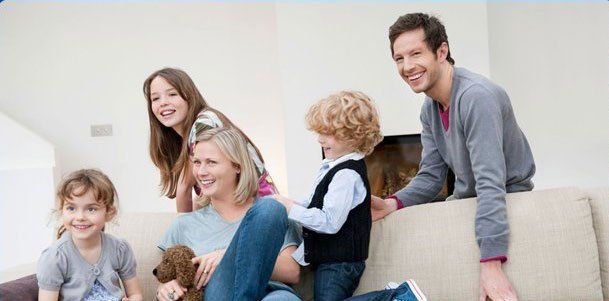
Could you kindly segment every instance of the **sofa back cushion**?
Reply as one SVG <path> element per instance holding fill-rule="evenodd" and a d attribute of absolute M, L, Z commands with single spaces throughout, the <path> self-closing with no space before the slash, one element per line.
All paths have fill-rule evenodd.
<path fill-rule="evenodd" d="M 172 221 L 177 217 L 177 213 L 154 213 L 145 212 L 141 213 L 123 213 L 117 217 L 116 222 L 108 224 L 107 232 L 127 240 L 133 249 L 137 263 L 137 275 L 142 286 L 144 296 L 144 300 L 155 300 L 155 295 L 158 284 L 157 279 L 153 276 L 152 271 L 161 261 L 162 253 L 158 248 L 157 244 L 169 227 Z M 312 300 L 312 294 L 313 274 L 304 268 L 300 283 L 293 288 L 306 300 Z"/>
<path fill-rule="evenodd" d="M 587 189 L 586 191 L 589 197 L 598 246 L 600 259 L 600 267 L 603 290 L 604 300 L 609 300 L 609 187 L 604 187 L 602 188 Z"/>
<path fill-rule="evenodd" d="M 508 219 L 510 226 L 510 244 L 508 252 L 508 261 L 502 266 L 521 300 L 602 300 L 602 294 L 599 267 L 599 257 L 589 202 L 585 194 L 581 190 L 568 188 L 510 194 L 507 198 Z M 357 293 L 383 288 L 388 281 L 401 282 L 409 278 L 414 279 L 430 300 L 477 300 L 479 292 L 479 249 L 475 241 L 474 222 L 476 207 L 476 198 L 407 207 L 373 224 L 369 259 Z"/>
<path fill-rule="evenodd" d="M 590 206 L 586 193 L 576 189 L 554 189 L 545 191 L 510 194 L 507 199 L 508 215 L 511 231 L 508 260 L 503 266 L 521 300 L 602 300 L 598 250 L 609 252 L 608 240 L 609 234 L 607 203 L 593 203 L 606 218 L 593 220 L 595 224 L 601 223 L 605 235 L 599 238 L 603 243 L 597 246 Z M 356 294 L 381 289 L 390 281 L 400 282 L 408 278 L 414 278 L 430 300 L 478 300 L 479 250 L 474 237 L 475 198 L 409 207 L 392 214 L 383 220 L 373 223 L 369 260 Z M 137 272 L 144 291 L 144 300 L 154 300 L 157 282 L 151 271 L 160 261 L 162 252 L 155 246 L 177 214 L 174 213 L 124 213 L 117 218 L 117 223 L 108 225 L 108 232 L 128 240 L 136 255 L 138 266 Z M 298 290 L 305 295 L 310 295 L 310 273 L 303 273 L 306 280 L 299 285 Z M 607 254 L 603 256 L 603 277 L 609 277 Z"/>
<path fill-rule="evenodd" d="M 151 271 L 161 262 L 162 252 L 157 248 L 157 244 L 168 228 L 172 221 L 177 215 L 176 213 L 150 213 L 125 213 L 118 216 L 115 223 L 110 223 L 106 231 L 118 237 L 126 239 L 132 248 L 136 257 L 137 263 L 137 275 L 140 281 L 144 295 L 144 300 L 155 300 L 155 294 L 158 283 Z"/>

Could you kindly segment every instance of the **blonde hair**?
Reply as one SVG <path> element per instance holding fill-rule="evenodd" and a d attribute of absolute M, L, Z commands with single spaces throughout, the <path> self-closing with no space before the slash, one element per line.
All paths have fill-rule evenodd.
<path fill-rule="evenodd" d="M 56 194 L 56 211 L 60 213 L 68 200 L 74 197 L 79 197 L 84 195 L 90 191 L 92 191 L 94 197 L 97 202 L 105 206 L 107 213 L 114 217 L 117 212 L 118 196 L 114 185 L 106 175 L 100 171 L 93 169 L 82 169 L 73 172 L 64 177 L 58 186 Z M 57 231 L 57 239 L 67 230 L 62 224 Z"/>
<path fill-rule="evenodd" d="M 378 114 L 373 102 L 366 94 L 356 91 L 341 91 L 319 101 L 311 106 L 306 116 L 306 122 L 309 130 L 322 134 L 334 135 L 338 139 L 345 142 L 357 151 L 367 155 L 371 153 L 376 145 L 383 139 L 380 129 L 380 123 Z"/>
<path fill-rule="evenodd" d="M 258 188 L 258 180 L 257 171 L 250 154 L 248 150 L 248 145 L 246 140 L 237 129 L 230 127 L 223 127 L 208 130 L 197 134 L 196 139 L 195 146 L 200 142 L 207 141 L 211 141 L 215 143 L 223 154 L 229 159 L 234 166 L 240 169 L 240 173 L 237 176 L 237 186 L 234 192 L 235 204 L 242 205 L 250 198 L 256 196 Z M 210 201 L 210 197 L 202 195 L 197 201 L 202 206 L 208 205 Z"/>

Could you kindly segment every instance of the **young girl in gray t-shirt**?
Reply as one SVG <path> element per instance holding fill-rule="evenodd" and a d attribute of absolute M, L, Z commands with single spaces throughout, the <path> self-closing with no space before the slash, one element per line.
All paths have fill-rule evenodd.
<path fill-rule="evenodd" d="M 136 264 L 134 255 L 128 243 L 103 232 L 106 223 L 115 217 L 118 209 L 115 205 L 117 195 L 114 186 L 105 174 L 97 170 L 83 169 L 70 174 L 60 184 L 57 191 L 57 207 L 62 224 L 58 232 L 58 240 L 42 252 L 38 265 L 37 277 L 39 288 L 39 301 L 51 300 L 124 301 L 143 300 L 142 292 L 136 275 Z M 121 280 L 126 292 L 121 289 Z"/>

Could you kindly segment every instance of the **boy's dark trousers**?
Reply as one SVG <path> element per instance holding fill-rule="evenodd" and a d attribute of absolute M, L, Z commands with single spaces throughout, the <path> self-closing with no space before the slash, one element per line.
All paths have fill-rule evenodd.
<path fill-rule="evenodd" d="M 365 268 L 365 261 L 360 261 L 358 262 L 345 262 L 327 263 L 319 264 L 315 270 L 314 289 L 314 301 L 342 301 L 352 296 L 359 283 L 361 277 Z"/>

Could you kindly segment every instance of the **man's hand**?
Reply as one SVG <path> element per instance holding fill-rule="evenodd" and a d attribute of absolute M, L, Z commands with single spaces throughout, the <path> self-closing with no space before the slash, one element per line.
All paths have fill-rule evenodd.
<path fill-rule="evenodd" d="M 480 270 L 480 292 L 479 301 L 486 301 L 487 297 L 495 301 L 514 301 L 518 300 L 515 292 L 511 284 L 503 272 L 501 266 L 501 261 L 497 260 L 490 261 L 481 263 Z"/>
<path fill-rule="evenodd" d="M 396 200 L 391 198 L 387 199 L 382 199 L 378 197 L 373 195 L 371 198 L 371 211 L 372 221 L 376 221 L 383 218 L 392 212 L 397 210 Z"/>

